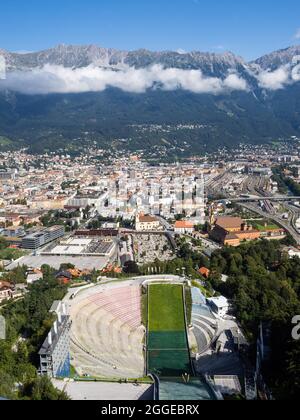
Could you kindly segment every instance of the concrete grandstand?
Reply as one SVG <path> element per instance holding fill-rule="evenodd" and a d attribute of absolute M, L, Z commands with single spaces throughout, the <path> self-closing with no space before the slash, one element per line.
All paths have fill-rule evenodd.
<path fill-rule="evenodd" d="M 90 287 L 86 289 L 78 289 L 74 292 L 70 291 L 66 299 L 69 305 L 72 323 L 71 336 L 71 362 L 79 376 L 88 376 L 98 378 L 124 379 L 129 378 L 141 378 L 146 374 L 145 357 L 145 337 L 146 329 L 142 324 L 142 318 L 141 297 L 142 285 L 155 282 L 172 283 L 183 283 L 183 279 L 177 276 L 148 276 L 133 278 L 120 283 L 112 279 L 103 280 L 102 284 L 95 287 Z"/>
<path fill-rule="evenodd" d="M 207 305 L 205 299 L 197 288 L 192 288 L 192 327 L 190 333 L 193 333 L 197 343 L 197 354 L 199 355 L 205 353 L 211 346 L 216 337 L 218 330 L 218 323 L 216 318 Z"/>
<path fill-rule="evenodd" d="M 76 297 L 71 309 L 71 318 L 73 323 L 71 333 L 71 347 L 72 363 L 79 375 L 103 378 L 140 378 L 144 376 L 145 369 L 144 360 L 144 342 L 145 330 L 142 325 L 141 314 L 141 289 L 139 284 L 135 285 L 131 282 L 127 282 L 121 285 L 118 284 L 103 286 L 87 290 Z"/>

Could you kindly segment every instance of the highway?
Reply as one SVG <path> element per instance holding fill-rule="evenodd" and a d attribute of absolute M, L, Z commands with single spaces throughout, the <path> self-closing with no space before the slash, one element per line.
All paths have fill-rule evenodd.
<path fill-rule="evenodd" d="M 300 208 L 298 208 L 292 205 L 288 204 L 286 204 L 285 207 L 290 214 L 291 214 L 290 221 L 291 224 L 295 231 L 299 233 L 300 235 L 300 233 L 296 225 L 297 220 L 300 218 Z"/>

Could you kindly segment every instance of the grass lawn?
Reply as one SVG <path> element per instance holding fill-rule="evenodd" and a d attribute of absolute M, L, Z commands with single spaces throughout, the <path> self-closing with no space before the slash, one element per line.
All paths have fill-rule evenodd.
<path fill-rule="evenodd" d="M 165 331 L 163 332 L 172 331 L 185 331 L 183 300 L 183 290 L 181 285 L 162 285 L 151 285 L 149 288 L 149 331 L 154 332 Z"/>
<path fill-rule="evenodd" d="M 271 230 L 275 230 L 279 228 L 280 227 L 270 221 L 264 220 L 260 220 L 252 223 L 253 227 L 260 231 Z M 265 225 L 266 223 L 266 227 Z"/>
<path fill-rule="evenodd" d="M 162 377 L 179 377 L 184 373 L 190 373 L 191 369 L 185 322 L 183 299 L 183 287 L 180 285 L 173 285 L 165 284 L 163 285 L 153 285 L 149 286 L 149 305 L 148 312 L 149 316 L 148 335 L 147 349 L 148 359 L 148 371 L 156 374 Z"/>
<path fill-rule="evenodd" d="M 270 224 L 266 226 L 262 225 L 255 225 L 255 228 L 262 232 L 266 230 L 276 230 L 280 228 L 278 226 L 273 224 Z"/>

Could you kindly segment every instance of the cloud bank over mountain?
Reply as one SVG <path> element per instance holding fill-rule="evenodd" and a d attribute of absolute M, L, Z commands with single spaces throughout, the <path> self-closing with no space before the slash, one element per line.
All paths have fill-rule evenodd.
<path fill-rule="evenodd" d="M 7 74 L 7 79 L 0 82 L 0 89 L 6 89 L 25 94 L 73 93 L 96 92 L 100 92 L 110 87 L 118 88 L 124 91 L 134 93 L 143 93 L 150 89 L 159 89 L 169 91 L 181 89 L 195 93 L 205 93 L 218 94 L 226 91 L 239 90 L 247 90 L 247 82 L 235 73 L 228 74 L 225 79 L 204 76 L 201 70 L 186 70 L 174 68 L 164 68 L 160 65 L 154 65 L 148 68 L 142 69 L 138 69 L 127 67 L 119 70 L 100 68 L 92 65 L 84 68 L 73 69 L 55 65 L 46 65 L 41 68 L 37 68 L 27 71 L 14 71 Z"/>
<path fill-rule="evenodd" d="M 0 91 L 8 90 L 30 95 L 40 94 L 101 92 L 110 87 L 117 88 L 125 92 L 136 93 L 143 93 L 150 89 L 159 89 L 163 91 L 183 90 L 198 94 L 211 94 L 215 95 L 237 91 L 253 91 L 260 89 L 275 91 L 300 81 L 300 47 L 293 47 L 264 56 L 254 62 L 248 63 L 240 57 L 228 52 L 221 54 L 194 52 L 189 53 L 181 52 L 153 52 L 145 50 L 141 50 L 130 52 L 107 49 L 95 46 L 69 46 L 61 45 L 49 50 L 34 53 L 18 54 L 0 50 L 0 54 L 6 61 L 7 68 L 5 80 L 0 80 Z"/>
<path fill-rule="evenodd" d="M 281 67 L 274 71 L 263 71 L 258 74 L 257 78 L 259 82 L 260 87 L 270 90 L 277 90 L 282 89 L 286 86 L 300 81 L 300 64 L 293 66 L 289 64 Z"/>

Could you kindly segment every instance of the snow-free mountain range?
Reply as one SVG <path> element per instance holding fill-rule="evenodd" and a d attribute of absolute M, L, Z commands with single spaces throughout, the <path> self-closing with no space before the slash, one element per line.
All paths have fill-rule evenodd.
<path fill-rule="evenodd" d="M 241 142 L 259 143 L 300 136 L 300 46 L 292 47 L 269 54 L 250 62 L 230 52 L 220 54 L 196 52 L 154 52 L 142 50 L 128 52 L 94 46 L 75 46 L 61 45 L 52 49 L 29 53 L 13 53 L 0 49 L 0 55 L 4 56 L 6 63 L 7 79 L 0 81 L 0 137 L 6 137 L 5 146 L 25 144 L 35 149 L 57 148 L 90 139 L 106 146 L 137 148 L 168 143 L 180 148 L 181 142 L 188 145 L 189 152 L 215 147 L 222 144 L 231 145 Z M 146 129 L 141 132 L 132 127 L 140 124 L 147 125 L 162 124 L 174 126 L 181 124 L 194 124 L 202 127 L 194 130 L 170 132 L 161 136 L 159 132 L 149 134 Z"/>

